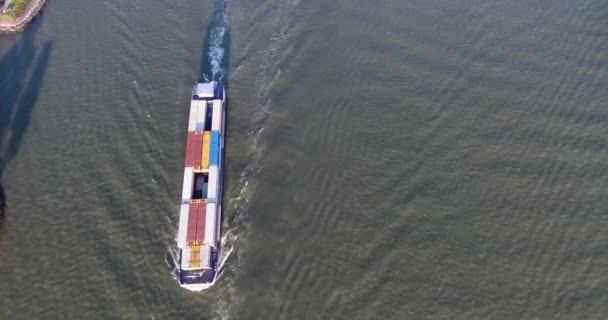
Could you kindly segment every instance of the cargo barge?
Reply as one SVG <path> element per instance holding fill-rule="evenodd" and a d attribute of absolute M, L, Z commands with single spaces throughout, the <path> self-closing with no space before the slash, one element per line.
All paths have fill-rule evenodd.
<path fill-rule="evenodd" d="M 185 288 L 196 291 L 206 289 L 214 284 L 218 274 L 218 265 L 220 250 L 220 245 L 222 202 L 222 194 L 226 108 L 225 90 L 222 83 L 215 82 L 197 82 L 194 87 L 190 106 L 185 159 L 183 184 L 177 240 L 178 252 L 178 273 L 180 285 Z"/>

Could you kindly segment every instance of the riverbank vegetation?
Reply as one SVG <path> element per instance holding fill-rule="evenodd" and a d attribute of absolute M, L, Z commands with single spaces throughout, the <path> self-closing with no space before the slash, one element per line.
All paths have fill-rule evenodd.
<path fill-rule="evenodd" d="M 4 0 L 5 5 L 2 7 L 6 7 L 3 14 L 0 15 L 0 34 L 6 34 L 21 32 L 35 17 L 39 15 L 47 1 L 48 0 Z"/>
<path fill-rule="evenodd" d="M 18 17 L 25 12 L 26 9 L 28 5 L 32 0 L 13 0 L 9 7 L 7 8 L 5 12 L 0 15 L 3 18 L 14 19 Z"/>

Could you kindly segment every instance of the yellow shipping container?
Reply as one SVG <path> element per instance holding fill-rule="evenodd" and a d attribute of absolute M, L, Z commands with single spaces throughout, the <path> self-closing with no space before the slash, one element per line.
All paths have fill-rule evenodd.
<path fill-rule="evenodd" d="M 210 145 L 211 136 L 211 132 L 206 130 L 203 134 L 203 136 L 202 158 L 201 165 L 203 170 L 208 170 L 209 168 Z"/>
<path fill-rule="evenodd" d="M 196 245 L 191 247 L 190 266 L 190 268 L 199 268 L 200 266 L 200 246 Z"/>

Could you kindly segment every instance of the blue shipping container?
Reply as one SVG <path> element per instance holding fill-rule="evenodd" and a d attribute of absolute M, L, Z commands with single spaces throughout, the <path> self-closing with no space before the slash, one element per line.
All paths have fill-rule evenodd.
<path fill-rule="evenodd" d="M 215 131 L 214 130 L 211 134 L 210 149 L 210 153 L 209 164 L 212 165 L 218 165 L 219 159 L 220 144 L 219 141 L 220 137 L 219 132 Z"/>
<path fill-rule="evenodd" d="M 216 145 L 219 147 L 220 137 L 220 135 L 218 131 L 212 131 L 211 133 L 211 137 L 210 144 L 211 146 Z"/>
<path fill-rule="evenodd" d="M 215 146 L 211 146 L 210 151 L 210 157 L 209 162 L 210 166 L 217 165 L 218 165 L 219 157 L 219 148 L 218 148 Z"/>

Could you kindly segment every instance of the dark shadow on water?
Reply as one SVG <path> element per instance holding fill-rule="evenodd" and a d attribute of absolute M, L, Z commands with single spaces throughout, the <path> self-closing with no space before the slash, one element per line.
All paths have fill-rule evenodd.
<path fill-rule="evenodd" d="M 224 55 L 221 64 L 221 68 L 225 71 L 221 80 L 227 91 L 229 84 L 229 79 L 230 49 L 230 26 L 222 20 L 222 15 L 227 14 L 227 4 L 226 0 L 214 0 L 214 12 L 211 20 L 207 27 L 207 32 L 202 44 L 201 57 L 199 67 L 199 80 L 205 79 L 212 80 L 220 80 L 218 79 L 212 79 L 211 63 L 209 57 L 213 32 L 218 28 L 224 26 L 226 29 L 221 46 L 224 50 Z"/>
<path fill-rule="evenodd" d="M 0 234 L 2 231 L 3 223 L 6 219 L 6 213 L 7 201 L 5 192 L 1 183 L 7 163 L 14 158 L 18 151 L 30 121 L 31 114 L 38 100 L 40 88 L 43 81 L 48 64 L 52 46 L 50 41 L 36 43 L 36 36 L 42 23 L 42 18 L 38 18 L 26 29 L 24 33 L 16 36 L 17 40 L 9 50 L 0 57 Z"/>

